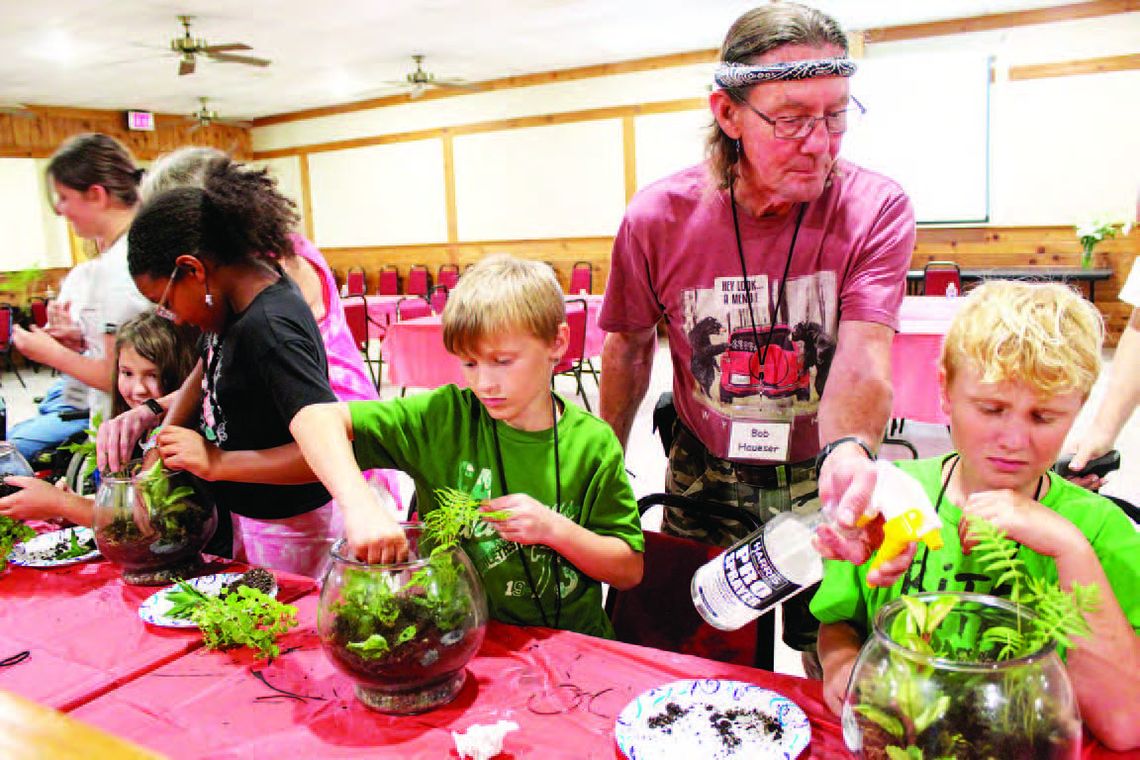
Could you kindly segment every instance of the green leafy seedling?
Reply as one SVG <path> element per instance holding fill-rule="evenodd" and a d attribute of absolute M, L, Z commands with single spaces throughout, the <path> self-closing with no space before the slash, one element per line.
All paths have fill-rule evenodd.
<path fill-rule="evenodd" d="M 82 556 L 87 554 L 95 548 L 93 535 L 86 541 L 81 542 L 78 537 L 76 531 L 72 530 L 70 534 L 69 548 L 55 555 L 57 560 L 69 559 Z"/>
<path fill-rule="evenodd" d="M 6 569 L 9 555 L 14 545 L 30 539 L 36 535 L 35 531 L 24 523 L 0 514 L 0 572 Z"/>
<path fill-rule="evenodd" d="M 471 537 L 475 526 L 481 521 L 503 519 L 509 517 L 509 512 L 502 510 L 487 512 L 481 512 L 480 507 L 484 502 L 473 497 L 469 494 L 454 488 L 435 489 L 438 505 L 436 509 L 429 512 L 423 518 L 426 533 L 439 549 L 445 549 L 457 545 L 460 539 Z"/>

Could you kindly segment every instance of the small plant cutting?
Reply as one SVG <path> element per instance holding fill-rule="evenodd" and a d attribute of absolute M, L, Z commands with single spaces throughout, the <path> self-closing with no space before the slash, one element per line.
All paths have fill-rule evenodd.
<path fill-rule="evenodd" d="M 1008 603 L 994 597 L 951 593 L 928 593 L 919 598 L 904 596 L 883 611 L 876 623 L 877 632 L 860 653 L 847 698 L 862 731 L 862 756 L 900 760 L 930 760 L 945 758 L 1000 758 L 1012 760 L 1065 757 L 1079 739 L 1081 729 L 1063 666 L 1050 648 L 1071 646 L 1073 637 L 1089 634 L 1086 615 L 1098 606 L 1097 588 L 1074 585 L 1072 591 L 1063 591 L 1057 583 L 1028 575 L 1015 544 L 989 522 L 971 517 L 971 534 L 979 540 L 974 549 L 997 588 L 1008 589 Z M 902 651 L 878 642 L 883 634 Z"/>
<path fill-rule="evenodd" d="M 1118 234 L 1126 238 L 1131 230 L 1131 222 L 1110 221 L 1104 218 L 1096 218 L 1077 225 L 1076 234 L 1082 248 L 1081 266 L 1087 268 L 1091 266 L 1094 249 L 1103 240 L 1115 238 Z"/>
<path fill-rule="evenodd" d="M 15 544 L 32 539 L 36 534 L 34 529 L 19 520 L 15 520 L 4 515 L 0 515 L 0 573 L 7 568 L 9 554 Z"/>
<path fill-rule="evenodd" d="M 278 602 L 271 594 L 276 585 L 273 575 L 264 569 L 253 568 L 220 590 L 217 595 L 206 594 L 184 580 L 178 580 L 176 589 L 166 593 L 166 599 L 173 605 L 165 615 L 177 619 L 189 619 L 201 629 L 205 646 L 210 649 L 223 650 L 246 646 L 254 650 L 256 658 L 272 658 L 281 654 L 276 640 L 283 634 L 297 625 L 296 607 Z"/>
<path fill-rule="evenodd" d="M 412 555 L 405 565 L 363 567 L 338 559 L 323 588 L 318 626 L 324 645 L 335 663 L 359 681 L 357 696 L 368 705 L 388 712 L 415 712 L 449 700 L 463 683 L 463 667 L 480 646 L 485 628 L 486 608 L 482 588 L 458 541 L 470 535 L 479 521 L 496 514 L 479 512 L 481 502 L 455 489 L 435 490 L 436 508 L 426 513 L 422 525 L 407 528 Z"/>
<path fill-rule="evenodd" d="M 75 455 L 82 455 L 84 459 L 84 464 L 80 479 L 86 480 L 93 475 L 97 467 L 97 454 L 96 445 L 98 429 L 102 423 L 103 417 L 102 412 L 96 412 L 92 417 L 92 426 L 84 430 L 86 437 L 83 441 L 64 444 L 61 448 Z"/>

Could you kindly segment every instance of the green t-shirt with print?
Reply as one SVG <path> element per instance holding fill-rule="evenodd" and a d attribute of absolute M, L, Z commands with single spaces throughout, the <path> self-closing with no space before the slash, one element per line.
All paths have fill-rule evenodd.
<path fill-rule="evenodd" d="M 983 570 L 978 553 L 963 556 L 958 531 L 962 510 L 944 497 L 939 507 L 944 548 L 930 553 L 921 545 L 908 571 L 891 587 L 868 587 L 865 580 L 871 563 L 857 566 L 841 561 L 826 561 L 823 580 L 811 603 L 811 612 L 823 623 L 849 622 L 869 634 L 875 616 L 882 607 L 902 595 L 930 591 L 970 591 L 989 594 L 994 593 L 994 579 Z M 1140 632 L 1140 536 L 1131 520 L 1113 503 L 1050 472 L 1049 489 L 1040 502 L 1072 522 L 1088 540 L 1100 562 L 1117 600 L 1135 631 Z M 943 464 L 948 456 L 928 459 L 895 462 L 901 469 L 916 478 L 934 504 L 942 487 Z M 1058 574 L 1054 560 L 1022 546 L 1018 554 L 1029 576 L 1057 582 Z M 995 595 L 1008 596 L 1008 589 L 998 589 Z"/>
<path fill-rule="evenodd" d="M 362 401 L 349 403 L 354 435 L 354 454 L 361 469 L 394 468 L 405 471 L 415 482 L 418 510 L 421 517 L 437 507 L 434 489 L 453 487 L 482 500 L 508 494 L 500 478 L 494 431 L 496 424 L 504 473 L 510 493 L 526 493 L 544 505 L 553 505 L 556 499 L 553 429 L 534 432 L 519 430 L 493 420 L 470 390 L 449 385 L 425 394 L 388 401 Z M 621 447 L 608 424 L 559 398 L 564 411 L 558 422 L 559 472 L 562 502 L 556 510 L 598 535 L 618 537 L 639 553 L 644 547 L 636 501 L 626 475 Z M 491 616 L 508 624 L 537 625 L 554 625 L 559 596 L 553 578 L 555 567 L 553 550 L 541 545 L 522 546 L 500 539 L 494 529 L 482 523 L 473 537 L 462 544 L 484 582 Z M 612 639 L 614 631 L 602 607 L 601 584 L 560 557 L 557 563 L 562 602 L 557 627 Z M 528 567 L 536 589 L 532 589 L 526 571 Z"/>

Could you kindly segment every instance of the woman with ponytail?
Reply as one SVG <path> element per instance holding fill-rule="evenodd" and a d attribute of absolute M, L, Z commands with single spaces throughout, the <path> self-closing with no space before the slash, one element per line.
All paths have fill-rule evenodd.
<path fill-rule="evenodd" d="M 52 191 L 54 212 L 67 219 L 77 237 L 92 241 L 99 254 L 93 261 L 83 264 L 79 287 L 69 287 L 69 303 L 60 303 L 53 309 L 50 329 L 33 328 L 29 331 L 16 327 L 13 332 L 14 346 L 28 359 L 51 366 L 79 383 L 63 393 L 63 402 L 76 409 L 89 408 L 92 414 L 109 415 L 111 399 L 114 332 L 122 324 L 151 306 L 138 291 L 127 269 L 127 231 L 138 209 L 138 187 L 142 174 L 124 145 L 104 134 L 81 134 L 68 139 L 50 159 L 46 172 Z"/>
<path fill-rule="evenodd" d="M 199 327 L 204 332 L 200 366 L 169 404 L 155 445 L 167 466 L 188 471 L 207 481 L 216 502 L 234 516 L 234 557 L 259 565 L 319 577 L 332 542 L 345 533 L 350 545 L 365 556 L 403 553 L 403 534 L 389 514 L 346 511 L 343 517 L 325 489 L 312 477 L 288 429 L 295 413 L 308 404 L 337 400 L 329 386 L 327 357 L 315 318 L 299 291 L 268 252 L 291 252 L 290 232 L 298 221 L 292 203 L 278 192 L 267 172 L 239 165 L 227 158 L 210 164 L 200 187 L 188 186 L 162 191 L 146 203 L 130 229 L 129 268 L 139 290 L 170 318 Z M 100 461 L 115 466 L 121 456 L 123 439 L 115 432 L 100 436 Z"/>

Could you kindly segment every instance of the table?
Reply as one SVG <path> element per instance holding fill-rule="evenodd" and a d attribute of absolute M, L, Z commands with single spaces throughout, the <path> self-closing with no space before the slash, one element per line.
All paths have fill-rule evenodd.
<path fill-rule="evenodd" d="M 384 338 L 383 329 L 397 321 L 397 305 L 401 300 L 410 297 L 399 295 L 365 295 L 367 314 L 371 321 L 369 325 L 369 338 L 374 339 L 380 339 Z"/>
<path fill-rule="evenodd" d="M 1095 282 L 1111 279 L 1114 271 L 1110 268 L 1097 268 L 1038 266 L 1029 267 L 960 268 L 960 278 L 963 283 L 997 279 L 1031 280 L 1057 282 L 1087 282 L 1089 290 L 1089 302 L 1095 302 Z M 924 273 L 922 269 L 912 269 L 907 272 L 907 293 L 914 295 L 921 295 Z"/>
<path fill-rule="evenodd" d="M 129 645 L 153 653 L 156 645 L 181 649 L 153 666 L 125 670 L 84 699 L 72 699 L 64 709 L 77 720 L 171 757 L 369 757 L 436 758 L 453 756 L 450 732 L 501 719 L 515 720 L 522 729 L 507 736 L 504 758 L 615 759 L 614 718 L 636 694 L 674 680 L 699 677 L 743 680 L 778 691 L 799 704 L 812 722 L 812 742 L 803 758 L 847 757 L 839 723 L 824 706 L 819 682 L 543 628 L 523 628 L 492 622 L 479 655 L 468 664 L 469 679 L 455 702 L 423 715 L 394 717 L 371 712 L 354 700 L 350 680 L 332 667 L 319 645 L 314 627 L 318 597 L 310 580 L 278 573 L 282 600 L 295 596 L 300 626 L 281 639 L 282 655 L 272 662 L 256 661 L 249 651 L 214 652 L 201 649 L 198 632 L 150 628 L 137 619 L 135 598 L 143 599 L 150 590 L 123 586 L 115 569 L 104 560 L 71 567 L 42 571 L 14 567 L 0 578 L 5 637 L 13 634 L 12 621 L 47 620 L 24 612 L 29 609 L 67 610 L 74 622 L 57 631 L 53 626 L 35 628 L 48 644 L 29 644 L 33 656 L 18 665 L 0 669 L 0 686 L 27 698 L 36 685 L 24 677 L 16 687 L 3 680 L 39 661 L 42 650 L 70 637 L 69 661 L 105 657 L 99 650 L 110 649 L 121 655 L 128 648 L 116 640 L 128 635 Z M 80 673 L 56 672 L 51 686 L 74 693 Z M 1122 758 L 1086 737 L 1082 758 Z M 0 751 L 9 734 L 0 732 Z"/>
<path fill-rule="evenodd" d="M 949 421 L 942 411 L 939 400 L 938 365 L 943 338 L 948 330 L 951 321 L 964 301 L 958 298 L 906 296 L 900 308 L 900 328 L 893 340 L 891 361 L 893 397 L 892 418 L 947 425 Z"/>
<path fill-rule="evenodd" d="M 513 719 L 521 729 L 506 736 L 505 758 L 615 759 L 614 720 L 623 707 L 642 691 L 677 679 L 701 677 L 747 680 L 780 691 L 805 709 L 812 723 L 813 740 L 806 758 L 845 757 L 839 723 L 824 706 L 819 682 L 543 628 L 521 628 L 492 621 L 480 653 L 468 664 L 469 679 L 454 703 L 418 716 L 394 717 L 371 712 L 354 699 L 351 680 L 334 668 L 321 649 L 314 628 L 316 597 L 308 596 L 298 604 L 303 629 L 282 639 L 282 657 L 267 665 L 245 656 L 199 650 L 148 674 L 76 710 L 75 717 L 171 757 L 356 757 L 446 758 L 452 755 L 451 731 L 463 731 L 474 724 Z M 202 725 L 225 726 L 224 730 L 202 731 Z M 273 688 L 296 694 L 288 697 Z"/>
<path fill-rule="evenodd" d="M 460 359 L 446 352 L 443 344 L 441 316 L 434 315 L 394 322 L 388 325 L 387 333 L 381 348 L 384 360 L 387 364 L 390 383 L 398 387 L 434 388 L 449 384 L 465 386 Z M 568 307 L 573 309 L 573 302 L 580 299 L 587 302 L 587 320 L 585 358 L 592 358 L 601 354 L 605 333 L 598 326 L 598 318 L 601 308 L 603 296 L 599 295 L 567 296 Z"/>
<path fill-rule="evenodd" d="M 117 567 L 104 560 L 51 569 L 36 569 L 12 566 L 0 579 L 0 660 L 26 651 L 30 655 L 21 663 L 0 669 L 0 688 L 67 712 L 114 688 L 202 646 L 198 633 L 148 627 L 137 615 L 138 606 L 157 588 L 124 585 Z M 316 587 L 311 579 L 279 573 L 279 598 L 288 603 Z M 213 561 L 210 572 L 239 571 L 246 567 L 224 560 Z M 99 644 L 91 645 L 96 634 Z"/>

